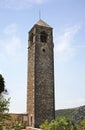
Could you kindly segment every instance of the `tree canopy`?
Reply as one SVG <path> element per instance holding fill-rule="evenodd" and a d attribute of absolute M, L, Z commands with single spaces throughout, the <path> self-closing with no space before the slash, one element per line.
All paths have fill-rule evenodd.
<path fill-rule="evenodd" d="M 5 82 L 3 77 L 0 73 L 0 94 L 5 91 Z"/>
<path fill-rule="evenodd" d="M 9 113 L 8 115 L 9 109 L 9 105 L 10 101 L 9 103 L 10 99 L 8 97 L 8 99 L 4 97 L 3 92 L 6 91 L 5 86 L 5 82 L 3 77 L 0 73 L 0 129 L 2 129 L 5 124 L 5 121 L 10 118 Z"/>
<path fill-rule="evenodd" d="M 78 124 L 73 123 L 72 121 L 64 117 L 59 117 L 61 118 L 57 118 L 49 123 L 47 119 L 42 125 L 41 123 L 40 128 L 43 130 L 85 130 L 85 120 L 83 120 Z"/>

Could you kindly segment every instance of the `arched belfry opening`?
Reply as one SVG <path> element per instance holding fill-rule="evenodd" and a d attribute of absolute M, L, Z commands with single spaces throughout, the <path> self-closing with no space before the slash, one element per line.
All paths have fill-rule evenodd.
<path fill-rule="evenodd" d="M 29 126 L 38 128 L 45 120 L 48 120 L 49 122 L 55 118 L 55 108 L 54 91 L 54 54 L 54 49 L 52 27 L 50 26 L 42 20 L 39 20 L 32 28 L 29 32 L 28 41 L 28 68 L 27 76 L 28 74 L 27 81 L 27 106 L 28 122 Z"/>
<path fill-rule="evenodd" d="M 47 42 L 47 33 L 44 31 L 43 30 L 40 34 L 40 41 L 43 42 Z"/>

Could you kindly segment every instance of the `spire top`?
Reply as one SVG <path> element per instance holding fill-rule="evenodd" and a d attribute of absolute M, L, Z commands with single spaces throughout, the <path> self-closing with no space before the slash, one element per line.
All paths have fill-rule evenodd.
<path fill-rule="evenodd" d="M 41 19 L 41 10 L 39 8 L 39 19 Z"/>

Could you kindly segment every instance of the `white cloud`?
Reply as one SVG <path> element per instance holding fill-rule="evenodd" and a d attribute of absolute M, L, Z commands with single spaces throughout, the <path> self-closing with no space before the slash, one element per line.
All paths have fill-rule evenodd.
<path fill-rule="evenodd" d="M 15 24 L 10 24 L 12 25 L 8 25 L 4 30 L 4 33 L 8 35 L 11 35 L 17 32 L 17 25 Z"/>
<path fill-rule="evenodd" d="M 42 3 L 46 2 L 46 0 L 1 0 L 0 3 L 0 7 L 5 8 L 18 9 L 24 9 L 25 7 L 25 9 L 30 7 L 31 6 L 35 4 L 44 4 Z"/>
<path fill-rule="evenodd" d="M 75 54 L 75 50 L 73 46 L 72 45 L 72 41 L 74 38 L 77 32 L 79 31 L 80 27 L 81 26 L 75 26 L 65 29 L 63 34 L 59 36 L 55 39 L 55 57 L 56 55 L 58 60 L 59 58 L 59 61 L 66 60 L 70 57 L 71 57 Z"/>
<path fill-rule="evenodd" d="M 1 51 L 0 55 L 3 56 L 1 55 L 10 56 L 15 56 L 18 52 L 19 54 L 19 51 L 21 47 L 21 42 L 20 38 L 17 34 L 17 25 L 15 24 L 11 24 L 6 27 L 5 28 L 3 31 L 5 35 L 4 34 L 5 39 L 3 38 L 4 39 L 0 39 L 0 53 Z"/>
<path fill-rule="evenodd" d="M 10 40 L 6 42 L 5 47 L 6 52 L 8 55 L 12 55 L 12 56 L 16 55 L 21 46 L 21 42 L 19 37 L 13 36 Z"/>

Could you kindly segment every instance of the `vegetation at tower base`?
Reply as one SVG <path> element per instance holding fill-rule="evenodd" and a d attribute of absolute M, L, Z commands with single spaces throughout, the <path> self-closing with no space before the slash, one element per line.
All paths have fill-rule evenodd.
<path fill-rule="evenodd" d="M 78 130 L 75 128 L 77 128 L 72 122 L 64 117 L 60 118 L 56 118 L 55 120 L 51 121 L 51 123 L 49 123 L 46 119 L 45 123 L 44 123 L 39 127 L 43 130 Z"/>
<path fill-rule="evenodd" d="M 13 128 L 11 129 L 14 130 L 21 130 L 22 128 L 22 124 L 19 122 L 17 120 Z"/>
<path fill-rule="evenodd" d="M 56 110 L 55 115 L 56 119 L 52 121 L 49 123 L 47 119 L 43 124 L 40 125 L 40 128 L 43 130 L 85 130 L 85 106 L 81 106 L 79 107 L 70 109 L 66 109 Z"/>
<path fill-rule="evenodd" d="M 5 88 L 5 84 L 3 76 L 0 74 L 0 129 L 2 129 L 5 124 L 5 121 L 8 119 L 10 119 L 10 117 L 8 113 L 9 111 L 9 107 L 10 99 L 9 98 L 7 99 L 5 98 L 3 92 L 5 92 L 3 91 L 8 92 L 4 90 L 7 90 Z"/>
<path fill-rule="evenodd" d="M 85 130 L 85 120 L 83 120 L 78 124 L 76 124 L 70 120 L 64 117 L 60 117 L 62 118 L 57 118 L 49 123 L 47 119 L 41 126 L 40 124 L 40 128 L 43 130 Z"/>

